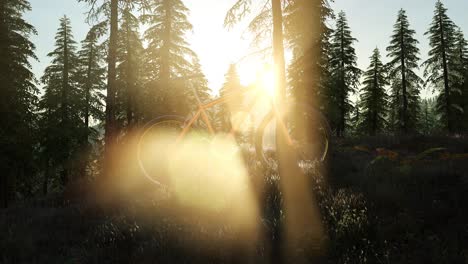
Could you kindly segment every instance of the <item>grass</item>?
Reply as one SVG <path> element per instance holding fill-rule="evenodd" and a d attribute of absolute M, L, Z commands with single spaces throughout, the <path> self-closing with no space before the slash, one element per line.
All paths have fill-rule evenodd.
<path fill-rule="evenodd" d="M 468 141 L 459 138 L 413 137 L 404 138 L 375 137 L 371 138 L 354 138 L 334 143 L 327 170 L 310 172 L 314 180 L 312 187 L 317 199 L 325 232 L 326 251 L 317 263 L 468 263 L 468 257 L 468 170 L 467 161 L 462 154 L 468 152 Z M 0 254 L 0 263 L 245 263 L 248 258 L 254 263 L 267 263 L 269 247 L 266 240 L 255 245 L 235 240 L 238 236 L 229 225 L 212 222 L 201 221 L 198 216 L 178 218 L 167 210 L 160 210 L 172 206 L 169 202 L 146 203 L 130 202 L 111 210 L 97 210 L 78 204 L 59 206 L 54 202 L 47 203 L 47 199 L 39 205 L 26 202 L 18 207 L 0 211 L 0 249 L 7 254 Z M 263 199 L 266 205 L 260 222 L 267 230 L 282 221 L 281 211 L 274 206 L 281 198 L 281 194 L 265 188 L 262 193 L 266 194 Z M 262 174 L 252 153 L 246 153 L 244 157 L 249 165 L 249 171 L 253 179 L 259 179 L 273 190 L 277 182 L 272 171 Z M 219 243 L 224 238 L 229 238 L 230 244 Z M 310 256 L 317 253 L 310 251 Z"/>

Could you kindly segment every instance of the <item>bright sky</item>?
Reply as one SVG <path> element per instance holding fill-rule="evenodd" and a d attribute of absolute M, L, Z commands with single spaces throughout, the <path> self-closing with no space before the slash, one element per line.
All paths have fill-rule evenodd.
<path fill-rule="evenodd" d="M 400 8 L 406 9 L 412 28 L 416 30 L 418 38 L 420 42 L 421 58 L 425 60 L 429 48 L 427 38 L 423 35 L 430 23 L 432 18 L 435 0 L 335 0 L 332 6 L 335 11 L 344 10 L 347 15 L 353 36 L 360 41 L 355 45 L 358 58 L 358 66 L 362 69 L 367 68 L 372 50 L 376 47 L 381 49 L 382 54 L 386 54 L 385 49 L 388 44 L 397 13 Z M 189 39 L 193 50 L 199 55 L 203 69 L 209 81 L 210 88 L 215 91 L 219 90 L 224 80 L 224 76 L 230 63 L 235 62 L 252 51 L 249 47 L 250 40 L 242 38 L 242 34 L 245 30 L 245 26 L 239 26 L 228 32 L 223 26 L 225 13 L 236 0 L 185 0 L 186 5 L 191 11 L 189 18 L 194 27 L 194 31 L 190 34 Z M 40 58 L 40 63 L 33 63 L 33 70 L 37 77 L 41 76 L 49 61 L 45 55 L 53 49 L 55 33 L 59 24 L 58 19 L 65 14 L 71 18 L 75 38 L 78 42 L 82 40 L 89 28 L 84 22 L 87 6 L 74 0 L 30 0 L 33 10 L 26 14 L 26 19 L 36 27 L 39 35 L 32 38 L 37 47 L 36 55 Z M 466 10 L 468 10 L 468 0 L 444 0 L 449 15 L 456 24 L 460 26 L 468 38 L 468 19 L 466 19 Z M 249 75 L 245 70 L 240 69 L 242 75 Z"/>

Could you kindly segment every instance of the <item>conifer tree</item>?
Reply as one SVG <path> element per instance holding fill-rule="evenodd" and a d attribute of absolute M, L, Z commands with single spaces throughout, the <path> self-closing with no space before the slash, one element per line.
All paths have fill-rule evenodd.
<path fill-rule="evenodd" d="M 148 80 L 152 90 L 154 91 L 154 98 L 159 99 L 158 104 L 167 111 L 183 114 L 188 109 L 187 102 L 180 99 L 186 99 L 186 93 L 187 87 L 182 87 L 173 83 L 172 80 L 180 77 L 192 75 L 191 71 L 193 67 L 190 60 L 197 55 L 189 48 L 185 36 L 188 31 L 192 30 L 192 26 L 188 20 L 187 14 L 189 11 L 181 0 L 151 0 L 149 6 L 148 12 L 142 16 L 142 20 L 148 27 L 144 34 L 144 40 L 148 42 L 145 56 L 147 60 L 146 63 L 150 70 Z"/>
<path fill-rule="evenodd" d="M 56 41 L 54 50 L 47 55 L 52 59 L 51 65 L 46 68 L 41 80 L 45 85 L 45 93 L 41 100 L 40 104 L 42 111 L 41 126 L 43 129 L 43 141 L 42 143 L 44 151 L 43 155 L 50 156 L 55 167 L 60 167 L 60 179 L 62 184 L 66 184 L 69 178 L 69 174 L 73 165 L 70 159 L 82 141 L 83 135 L 86 133 L 83 124 L 81 103 L 82 93 L 78 86 L 76 81 L 78 60 L 76 53 L 76 43 L 73 38 L 70 20 L 65 15 L 60 21 L 60 25 L 55 38 Z"/>
<path fill-rule="evenodd" d="M 80 145 L 79 157 L 73 158 L 79 161 L 77 171 L 80 176 L 85 176 L 87 172 L 86 169 L 89 162 L 89 156 L 91 153 L 91 142 L 98 139 L 98 131 L 93 128 L 93 121 L 104 121 L 104 103 L 105 97 L 102 92 L 106 87 L 105 78 L 106 70 L 104 66 L 105 58 L 105 45 L 99 43 L 99 38 L 102 36 L 105 29 L 103 24 L 101 23 L 92 27 L 87 34 L 85 38 L 81 43 L 81 48 L 77 55 L 77 69 L 76 80 L 80 95 L 78 99 L 80 106 L 80 114 L 84 120 L 83 133 Z"/>
<path fill-rule="evenodd" d="M 208 81 L 202 69 L 198 56 L 194 56 L 191 63 L 192 67 L 191 73 L 194 75 L 188 76 L 188 80 L 190 88 L 187 92 L 189 92 L 187 96 L 189 103 L 191 112 L 198 108 L 197 101 L 194 97 L 194 92 L 190 90 L 194 89 L 199 98 L 202 103 L 208 101 L 211 97 L 210 93 L 210 89 L 208 85 Z"/>
<path fill-rule="evenodd" d="M 419 50 L 417 46 L 418 42 L 414 37 L 415 31 L 410 28 L 409 22 L 405 10 L 401 9 L 398 13 L 398 15 L 391 38 L 390 44 L 387 48 L 388 54 L 390 61 L 387 65 L 389 73 L 389 78 L 392 85 L 391 93 L 391 112 L 390 125 L 392 129 L 400 132 L 407 133 L 415 129 L 419 112 L 419 93 L 423 80 L 415 73 L 418 69 L 419 54 Z"/>
<path fill-rule="evenodd" d="M 120 126 L 130 125 L 134 122 L 138 122 L 142 117 L 142 110 L 139 106 L 139 102 L 143 100 L 142 87 L 142 58 L 144 50 L 142 42 L 140 38 L 139 29 L 140 24 L 138 17 L 133 14 L 134 4 L 131 2 L 125 2 L 121 12 L 121 23 L 119 27 L 118 50 L 117 60 L 118 64 L 117 71 L 117 78 L 118 86 L 116 98 L 117 104 L 117 116 Z"/>
<path fill-rule="evenodd" d="M 88 20 L 91 21 L 104 17 L 105 21 L 100 21 L 108 26 L 109 37 L 107 47 L 107 78 L 105 107 L 105 131 L 104 140 L 105 144 L 104 153 L 104 167 L 103 171 L 106 178 L 110 175 L 111 167 L 110 169 L 111 161 L 112 145 L 115 145 L 118 134 L 116 118 L 117 82 L 117 60 L 118 36 L 119 4 L 133 0 L 77 0 L 80 2 L 86 2 L 90 7 L 88 14 Z M 132 2 L 141 2 L 146 0 L 136 0 Z"/>
<path fill-rule="evenodd" d="M 3 173 L 0 177 L 0 208 L 7 207 L 9 201 L 16 190 L 15 186 L 20 187 L 32 174 L 34 165 L 33 160 L 35 141 L 36 110 L 38 89 L 35 85 L 35 79 L 31 70 L 30 59 L 37 59 L 34 53 L 35 47 L 29 38 L 36 33 L 35 28 L 23 19 L 23 13 L 31 9 L 29 2 L 25 0 L 1 0 L 0 5 L 0 80 L 1 85 L 0 94 L 0 111 L 2 115 L 2 124 L 0 128 L 0 169 Z M 19 179 L 19 175 L 28 175 L 27 179 Z"/>
<path fill-rule="evenodd" d="M 454 100 L 453 105 L 455 109 L 454 118 L 454 130 L 458 132 L 462 132 L 468 130 L 468 115 L 466 111 L 468 106 L 468 92 L 466 84 L 468 83 L 468 42 L 465 38 L 463 33 L 461 29 L 457 29 L 455 40 L 455 49 L 454 49 L 451 63 L 453 66 L 452 70 L 453 72 L 453 86 Z"/>
<path fill-rule="evenodd" d="M 224 103 L 220 105 L 219 112 L 217 117 L 221 131 L 228 132 L 231 130 L 231 122 L 232 112 L 239 108 L 239 104 L 241 100 L 241 98 L 234 96 L 230 96 L 228 100 Z M 227 95 L 232 95 L 236 93 L 241 87 L 240 79 L 235 65 L 231 64 L 225 76 L 225 81 L 220 91 L 220 96 L 223 97 Z"/>
<path fill-rule="evenodd" d="M 455 94 L 454 87 L 456 80 L 456 72 L 454 62 L 454 53 L 456 41 L 456 26 L 448 16 L 447 11 L 442 2 L 437 1 L 435 8 L 433 20 L 428 31 L 424 34 L 429 36 L 431 50 L 429 52 L 429 59 L 424 62 L 425 69 L 424 74 L 427 78 L 426 83 L 431 83 L 440 93 L 438 99 L 438 111 L 440 112 L 442 120 L 446 125 L 446 129 L 450 132 L 454 132 L 454 118 L 455 112 L 460 107 L 455 104 Z"/>
<path fill-rule="evenodd" d="M 359 82 L 361 71 L 357 66 L 357 59 L 353 43 L 357 40 L 351 36 L 351 32 L 347 21 L 345 13 L 341 11 L 336 22 L 336 28 L 333 33 L 331 39 L 330 61 L 331 85 L 328 96 L 329 96 L 330 108 L 334 108 L 332 112 L 336 113 L 332 121 L 332 125 L 336 126 L 337 136 L 344 136 L 346 125 L 346 121 L 353 107 L 350 102 L 349 97 L 351 93 L 354 93 Z"/>
<path fill-rule="evenodd" d="M 78 53 L 78 75 L 77 79 L 82 93 L 81 99 L 83 100 L 82 105 L 82 113 L 84 122 L 84 126 L 88 131 L 86 132 L 85 143 L 90 140 L 89 136 L 93 131 L 91 130 L 90 119 L 99 120 L 104 120 L 103 105 L 105 99 L 102 92 L 106 87 L 105 78 L 106 70 L 103 65 L 105 61 L 105 46 L 99 43 L 99 39 L 103 32 L 102 24 L 97 25 L 92 27 L 81 44 L 81 49 Z"/>
<path fill-rule="evenodd" d="M 373 52 L 369 68 L 364 74 L 363 89 L 362 87 L 360 105 L 362 110 L 361 117 L 359 122 L 360 130 L 367 134 L 374 135 L 377 133 L 382 132 L 387 125 L 386 115 L 387 113 L 388 100 L 385 87 L 387 85 L 386 74 L 381 58 L 379 50 L 376 48 Z"/>
<path fill-rule="evenodd" d="M 285 18 L 286 38 L 290 48 L 293 52 L 294 59 L 288 70 L 291 93 L 295 98 L 300 98 L 303 103 L 307 103 L 316 108 L 324 108 L 326 101 L 325 92 L 328 82 L 328 66 L 331 29 L 327 24 L 327 20 L 333 16 L 333 12 L 331 9 L 327 0 L 315 0 L 311 1 L 301 0 L 289 1 L 285 9 Z"/>

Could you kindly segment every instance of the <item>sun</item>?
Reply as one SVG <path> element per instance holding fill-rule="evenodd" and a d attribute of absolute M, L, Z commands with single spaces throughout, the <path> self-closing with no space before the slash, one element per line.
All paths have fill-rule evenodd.
<path fill-rule="evenodd" d="M 244 63 L 238 66 L 238 72 L 240 80 L 240 81 L 243 86 L 247 86 L 252 84 L 255 83 L 257 77 L 257 73 L 258 73 L 260 68 L 258 63 L 254 63 L 250 62 L 251 63 Z"/>
<path fill-rule="evenodd" d="M 269 66 L 263 68 L 260 72 L 258 76 L 259 80 L 259 85 L 262 90 L 270 97 L 275 97 L 276 91 L 276 78 L 275 73 L 273 68 Z"/>

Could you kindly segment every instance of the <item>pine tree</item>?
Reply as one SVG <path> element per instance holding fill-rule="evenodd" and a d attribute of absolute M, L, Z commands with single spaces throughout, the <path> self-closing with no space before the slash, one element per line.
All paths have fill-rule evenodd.
<path fill-rule="evenodd" d="M 451 61 L 453 74 L 453 83 L 452 88 L 454 95 L 454 100 L 453 105 L 455 109 L 454 118 L 454 130 L 458 132 L 462 132 L 468 130 L 468 123 L 467 114 L 466 110 L 468 106 L 468 92 L 466 84 L 468 81 L 468 42 L 465 38 L 463 33 L 461 29 L 457 29 L 455 40 L 455 46 L 452 57 Z"/>
<path fill-rule="evenodd" d="M 90 143 L 98 138 L 98 131 L 93 128 L 92 121 L 104 121 L 104 103 L 105 97 L 102 92 L 106 87 L 105 78 L 106 70 L 103 66 L 105 61 L 105 45 L 99 43 L 99 38 L 104 34 L 105 26 L 101 23 L 92 27 L 87 34 L 85 38 L 81 43 L 81 49 L 77 55 L 77 72 L 76 77 L 77 85 L 80 90 L 79 100 L 82 118 L 84 121 L 84 130 L 80 145 L 79 157 L 73 158 L 80 162 L 76 170 L 81 177 L 87 175 L 87 169 L 89 162 L 89 157 L 92 145 Z"/>
<path fill-rule="evenodd" d="M 198 107 L 198 103 L 194 95 L 194 90 L 195 91 L 201 102 L 207 102 L 211 98 L 210 91 L 206 77 L 203 72 L 198 56 L 194 56 L 191 63 L 192 67 L 191 71 L 193 75 L 192 76 L 188 76 L 188 80 L 189 84 L 188 85 L 193 89 L 188 89 L 188 93 L 187 96 L 190 107 L 190 111 L 195 111 Z"/>
<path fill-rule="evenodd" d="M 43 110 L 41 124 L 43 136 L 43 154 L 51 158 L 54 166 L 61 168 L 60 175 L 61 183 L 66 184 L 69 178 L 69 174 L 72 169 L 71 157 L 79 146 L 86 131 L 83 125 L 81 102 L 82 92 L 79 88 L 76 81 L 78 60 L 76 53 L 76 43 L 73 39 L 70 20 L 65 15 L 60 21 L 60 25 L 55 38 L 55 50 L 47 55 L 52 58 L 51 64 L 46 68 L 41 80 L 45 85 L 45 93 L 41 100 L 40 105 Z"/>
<path fill-rule="evenodd" d="M 36 86 L 29 59 L 37 59 L 34 53 L 35 45 L 29 40 L 30 36 L 36 34 L 35 28 L 23 19 L 23 13 L 31 9 L 28 0 L 1 0 L 0 5 L 0 81 L 1 85 L 0 94 L 0 111 L 2 115 L 2 124 L 0 128 L 0 169 L 3 173 L 0 177 L 0 208 L 7 207 L 13 193 L 18 190 L 14 186 L 20 187 L 27 179 L 19 179 L 19 175 L 32 175 L 34 163 L 33 158 L 35 139 L 36 111 L 38 90 Z"/>
<path fill-rule="evenodd" d="M 306 0 L 296 0 L 294 1 L 289 1 L 285 11 L 285 18 L 286 38 L 290 47 L 293 51 L 294 59 L 288 70 L 289 76 L 289 84 L 293 97 L 301 99 L 302 103 L 307 103 L 316 108 L 323 108 L 326 104 L 325 90 L 326 88 L 329 74 L 328 70 L 329 50 L 330 45 L 329 41 L 332 30 L 327 25 L 327 19 L 331 18 L 333 13 L 329 5 L 328 1 L 324 0 L 304 1 Z"/>
<path fill-rule="evenodd" d="M 418 42 L 414 37 L 415 31 L 410 28 L 409 22 L 405 10 L 401 9 L 398 14 L 390 44 L 387 48 L 388 54 L 390 61 L 387 65 L 389 72 L 389 78 L 392 84 L 391 105 L 391 119 L 390 125 L 392 129 L 400 132 L 407 133 L 415 130 L 419 111 L 419 93 L 423 80 L 415 73 L 418 69 L 419 53 L 417 46 Z"/>
<path fill-rule="evenodd" d="M 424 74 L 427 78 L 426 83 L 430 83 L 441 92 L 438 98 L 438 110 L 441 114 L 441 117 L 449 132 L 453 132 L 455 127 L 454 124 L 454 109 L 456 109 L 454 102 L 454 98 L 456 95 L 453 90 L 454 82 L 456 78 L 456 73 L 454 69 L 453 59 L 453 55 L 455 48 L 456 38 L 456 27 L 447 14 L 447 10 L 441 2 L 437 1 L 435 8 L 433 20 L 428 31 L 424 34 L 429 36 L 431 49 L 429 52 L 429 59 L 424 62 L 425 69 Z"/>
<path fill-rule="evenodd" d="M 351 36 L 351 32 L 347 22 L 345 13 L 341 11 L 336 22 L 336 28 L 332 34 L 330 56 L 331 86 L 328 96 L 330 100 L 330 107 L 335 110 L 328 110 L 336 114 L 333 118 L 332 124 L 336 126 L 337 136 L 344 136 L 346 125 L 346 121 L 353 107 L 350 102 L 349 98 L 350 94 L 355 92 L 356 88 L 359 83 L 359 79 L 361 74 L 361 70 L 357 68 L 357 59 L 353 43 L 357 40 Z"/>
<path fill-rule="evenodd" d="M 362 111 L 359 125 L 361 130 L 366 133 L 372 135 L 383 131 L 387 124 L 386 116 L 387 112 L 388 100 L 385 87 L 387 85 L 386 74 L 381 58 L 379 50 L 376 48 L 373 52 L 373 54 L 370 59 L 371 61 L 369 68 L 364 74 L 363 88 L 362 89 L 360 98 L 361 98 L 360 104 Z"/>
<path fill-rule="evenodd" d="M 219 127 L 221 131 L 228 132 L 231 130 L 231 119 L 233 111 L 238 110 L 240 105 L 239 105 L 242 100 L 240 97 L 228 95 L 235 95 L 236 91 L 237 93 L 241 87 L 240 79 L 236 69 L 236 65 L 231 64 L 225 76 L 225 81 L 220 91 L 220 96 L 222 97 L 229 96 L 229 100 L 222 104 L 220 106 L 217 118 L 219 123 Z"/>
<path fill-rule="evenodd" d="M 117 78 L 118 86 L 116 98 L 117 104 L 117 118 L 121 127 L 126 125 L 129 126 L 134 122 L 138 122 L 142 117 L 142 110 L 137 103 L 143 100 L 142 91 L 142 58 L 144 50 L 143 45 L 139 33 L 139 19 L 132 12 L 135 7 L 132 2 L 125 2 L 121 14 L 122 14 L 118 41 L 118 51 L 117 60 L 118 64 L 117 71 Z"/>
<path fill-rule="evenodd" d="M 148 42 L 148 46 L 146 50 L 146 55 L 147 61 L 145 62 L 151 71 L 149 74 L 149 84 L 154 91 L 154 98 L 159 99 L 158 104 L 167 111 L 182 114 L 187 111 L 186 91 L 187 87 L 182 87 L 173 83 L 172 79 L 191 75 L 192 66 L 191 59 L 197 55 L 189 48 L 185 36 L 188 31 L 192 30 L 192 26 L 188 20 L 187 15 L 189 11 L 181 0 L 151 0 L 150 5 L 149 12 L 142 16 L 142 21 L 149 26 L 144 35 L 144 40 Z"/>
<path fill-rule="evenodd" d="M 103 24 L 99 24 L 92 27 L 81 44 L 82 48 L 78 53 L 78 82 L 82 93 L 81 97 L 83 101 L 82 104 L 84 125 L 87 130 L 85 141 L 86 143 L 90 140 L 89 136 L 95 131 L 91 131 L 90 119 L 99 120 L 104 120 L 103 103 L 105 98 L 102 92 L 106 87 L 105 78 L 106 70 L 103 66 L 105 59 L 104 55 L 105 47 L 101 44 L 99 44 L 99 38 L 103 33 Z"/>
<path fill-rule="evenodd" d="M 103 171 L 104 179 L 109 177 L 111 172 L 112 156 L 111 158 L 113 144 L 115 146 L 118 134 L 116 117 L 117 83 L 117 60 L 118 38 L 119 27 L 118 23 L 119 17 L 119 4 L 132 1 L 133 2 L 145 2 L 145 0 L 134 1 L 130 0 L 77 0 L 80 2 L 86 2 L 90 6 L 90 10 L 88 14 L 88 20 L 90 21 L 95 20 L 104 16 L 105 20 L 102 22 L 108 25 L 109 32 L 109 36 L 107 48 L 107 84 L 105 106 L 105 131 L 104 140 L 105 144 L 104 153 Z"/>

